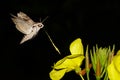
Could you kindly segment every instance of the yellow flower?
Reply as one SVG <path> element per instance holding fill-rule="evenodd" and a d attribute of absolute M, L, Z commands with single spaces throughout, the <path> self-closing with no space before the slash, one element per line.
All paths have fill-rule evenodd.
<path fill-rule="evenodd" d="M 59 80 L 64 76 L 66 72 L 69 72 L 76 69 L 77 68 L 81 66 L 79 65 L 81 65 L 84 58 L 83 47 L 82 43 L 80 38 L 77 39 L 70 44 L 70 49 L 71 55 L 69 55 L 58 61 L 53 67 L 53 69 L 50 73 L 50 78 L 53 80 Z"/>
<path fill-rule="evenodd" d="M 115 56 L 113 58 L 111 64 L 107 67 L 108 75 L 109 79 L 112 80 L 120 80 L 120 49 Z"/>

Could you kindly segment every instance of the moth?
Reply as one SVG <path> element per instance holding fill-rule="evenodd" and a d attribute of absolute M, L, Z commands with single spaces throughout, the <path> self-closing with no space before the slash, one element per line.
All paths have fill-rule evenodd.
<path fill-rule="evenodd" d="M 28 16 L 24 13 L 23 12 L 19 12 L 18 14 L 17 12 L 17 16 L 11 14 L 12 18 L 11 18 L 15 25 L 18 31 L 19 31 L 24 34 L 24 36 L 20 43 L 21 44 L 31 39 L 36 36 L 40 29 L 44 27 L 45 26 L 41 23 L 43 22 L 35 22 Z"/>

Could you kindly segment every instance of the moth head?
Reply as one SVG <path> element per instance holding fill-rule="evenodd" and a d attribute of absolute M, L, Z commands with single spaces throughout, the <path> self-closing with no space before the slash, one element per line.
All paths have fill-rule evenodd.
<path fill-rule="evenodd" d="M 41 19 L 40 17 L 40 22 L 34 24 L 33 27 L 38 27 L 43 28 L 44 27 L 43 22 L 49 17 L 47 16 L 46 18 L 41 21 Z"/>
<path fill-rule="evenodd" d="M 32 26 L 34 27 L 38 27 L 43 28 L 44 25 L 40 22 L 38 23 L 36 23 Z"/>

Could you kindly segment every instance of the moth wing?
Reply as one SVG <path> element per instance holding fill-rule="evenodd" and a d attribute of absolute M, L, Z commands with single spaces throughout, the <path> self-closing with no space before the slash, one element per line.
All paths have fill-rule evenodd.
<path fill-rule="evenodd" d="M 24 36 L 20 43 L 21 44 L 33 38 L 33 35 L 32 34 L 28 34 Z"/>
<path fill-rule="evenodd" d="M 35 37 L 40 29 L 42 28 L 39 27 L 35 27 L 33 28 L 31 33 L 24 36 L 20 43 L 21 44 L 28 40 L 29 40 Z"/>
<path fill-rule="evenodd" d="M 22 19 L 26 21 L 28 24 L 33 25 L 35 22 L 28 16 L 24 13 L 23 12 L 19 12 L 18 14 L 17 12 L 17 16 Z"/>
<path fill-rule="evenodd" d="M 24 34 L 30 34 L 32 31 L 32 25 L 31 25 L 27 22 L 20 18 L 15 16 L 13 19 L 12 17 L 12 19 L 15 24 L 17 29 Z"/>

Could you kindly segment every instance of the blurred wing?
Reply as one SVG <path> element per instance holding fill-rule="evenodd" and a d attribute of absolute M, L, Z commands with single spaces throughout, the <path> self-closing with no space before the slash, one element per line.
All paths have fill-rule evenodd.
<path fill-rule="evenodd" d="M 17 29 L 21 32 L 25 34 L 30 34 L 32 30 L 32 24 L 29 23 L 21 18 L 17 17 L 13 15 L 12 14 L 13 18 L 12 19 L 15 24 Z"/>
<path fill-rule="evenodd" d="M 33 38 L 33 34 L 28 34 L 24 36 L 20 43 L 21 44 Z"/>
<path fill-rule="evenodd" d="M 24 13 L 23 12 L 19 12 L 17 15 L 18 17 L 26 21 L 28 24 L 33 25 L 35 22 L 28 16 Z"/>
<path fill-rule="evenodd" d="M 35 27 L 33 28 L 31 33 L 24 36 L 20 43 L 21 44 L 28 40 L 29 40 L 35 37 L 35 36 L 38 32 L 40 29 L 40 27 L 36 28 L 38 27 Z"/>

